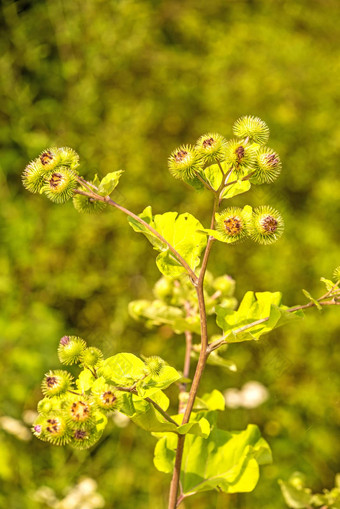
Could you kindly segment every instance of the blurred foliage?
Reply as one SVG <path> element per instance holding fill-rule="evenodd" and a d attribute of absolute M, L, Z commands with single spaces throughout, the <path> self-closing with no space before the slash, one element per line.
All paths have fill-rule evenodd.
<path fill-rule="evenodd" d="M 339 8 L 337 0 L 216 0 L 210 1 L 108 0 L 3 0 L 0 9 L 0 234 L 1 413 L 29 423 L 40 396 L 39 382 L 46 369 L 57 367 L 56 346 L 62 334 L 79 334 L 110 356 L 121 350 L 162 356 L 178 368 L 185 348 L 181 337 L 170 337 L 167 326 L 154 333 L 133 322 L 126 311 L 130 299 L 151 298 L 151 288 L 159 275 L 148 242 L 133 234 L 124 217 L 113 211 L 100 217 L 82 217 L 70 205 L 58 206 L 23 191 L 19 177 L 26 163 L 47 146 L 72 146 L 80 154 L 84 176 L 125 169 L 116 199 L 138 213 L 150 202 L 156 214 L 171 210 L 193 213 L 205 225 L 211 205 L 205 193 L 196 193 L 170 177 L 165 159 L 178 144 L 194 142 L 203 132 L 216 131 L 230 138 L 230 125 L 243 114 L 259 115 L 271 128 L 271 146 L 280 153 L 283 163 L 282 177 L 273 185 L 234 199 L 233 206 L 269 204 L 281 209 L 287 226 L 284 237 L 274 246 L 216 246 L 211 265 L 215 276 L 227 273 L 237 280 L 236 295 L 240 301 L 245 291 L 282 290 L 286 304 L 304 303 L 301 287 L 320 295 L 319 276 L 330 277 L 339 260 L 340 192 L 336 162 L 339 149 L 340 129 L 336 114 L 339 97 Z M 338 399 L 340 354 L 336 344 L 339 310 L 310 311 L 308 319 L 275 332 L 257 344 L 233 345 L 227 353 L 238 365 L 238 373 L 228 373 L 215 366 L 208 367 L 203 383 L 205 391 L 215 388 L 241 387 L 248 380 L 257 380 L 267 386 L 271 398 L 257 410 L 229 410 L 223 420 L 228 429 L 243 429 L 250 421 L 258 424 L 274 451 L 274 464 L 265 468 L 255 493 L 240 496 L 202 495 L 185 503 L 186 509 L 210 507 L 280 509 L 283 505 L 277 478 L 287 479 L 295 469 L 306 473 L 314 492 L 332 487 L 335 474 L 339 469 L 340 446 L 336 439 L 340 418 Z M 33 494 L 43 485 L 52 488 L 59 500 L 83 475 L 95 479 L 108 508 L 139 509 L 166 507 L 169 477 L 155 472 L 152 462 L 154 439 L 131 424 L 123 428 L 111 423 L 101 443 L 91 452 L 52 447 L 32 439 L 24 441 L 5 430 L 0 430 L 0 506 L 9 509 L 39 509 L 44 507 Z"/>

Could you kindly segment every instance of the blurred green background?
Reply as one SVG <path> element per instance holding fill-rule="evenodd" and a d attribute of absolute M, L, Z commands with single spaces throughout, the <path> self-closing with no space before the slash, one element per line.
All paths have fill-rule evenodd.
<path fill-rule="evenodd" d="M 169 176 L 166 157 L 180 143 L 192 143 L 204 132 L 216 131 L 230 138 L 232 123 L 243 114 L 259 115 L 271 128 L 270 144 L 283 159 L 283 174 L 273 186 L 261 186 L 233 200 L 233 204 L 269 204 L 282 210 L 286 224 L 285 236 L 275 245 L 267 247 L 246 244 L 230 248 L 215 245 L 210 267 L 215 276 L 228 273 L 237 280 L 236 295 L 239 300 L 246 290 L 282 290 L 286 305 L 305 303 L 301 288 L 321 295 L 320 276 L 330 277 L 339 260 L 340 192 L 338 162 L 340 135 L 338 111 L 340 97 L 339 4 L 337 0 L 170 0 L 20 0 L 16 2 L 3 0 L 1 4 L 0 77 L 0 336 L 1 343 L 0 506 L 9 509 L 38 509 L 49 506 L 37 500 L 36 491 L 47 485 L 59 499 L 84 476 L 94 479 L 107 509 L 165 509 L 169 478 L 153 469 L 152 460 L 155 439 L 132 424 L 122 428 L 111 422 L 100 444 L 88 452 L 52 447 L 33 438 L 17 425 L 28 427 L 40 396 L 40 380 L 47 369 L 60 367 L 55 349 L 62 334 L 80 334 L 92 345 L 102 348 L 106 357 L 120 351 L 160 355 L 181 370 L 184 338 L 172 336 L 166 328 L 149 331 L 128 316 L 127 307 L 129 300 L 151 296 L 151 288 L 159 276 L 149 244 L 128 227 L 125 217 L 114 211 L 97 217 L 79 216 L 70 203 L 61 207 L 23 190 L 20 175 L 27 162 L 49 146 L 71 146 L 80 154 L 83 175 L 126 169 L 115 198 L 138 213 L 150 202 L 157 214 L 168 210 L 189 211 L 207 225 L 212 198 L 205 193 L 197 193 Z M 274 464 L 263 468 L 260 483 L 253 494 L 230 497 L 211 493 L 187 500 L 185 508 L 276 509 L 285 507 L 277 482 L 297 470 L 304 472 L 314 490 L 333 486 L 335 472 L 340 470 L 339 422 L 339 310 L 309 311 L 307 319 L 266 336 L 259 344 L 234 345 L 227 351 L 240 370 L 234 374 L 208 367 L 201 390 L 239 388 L 246 382 L 255 379 L 267 387 L 270 399 L 257 408 L 228 410 L 220 421 L 231 429 L 242 429 L 250 422 L 257 423 L 274 451 Z"/>

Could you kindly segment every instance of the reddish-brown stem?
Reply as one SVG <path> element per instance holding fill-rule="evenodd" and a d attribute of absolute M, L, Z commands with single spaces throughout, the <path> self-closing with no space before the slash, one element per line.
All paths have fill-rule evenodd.
<path fill-rule="evenodd" d="M 194 376 L 192 383 L 183 417 L 182 424 L 185 424 L 189 422 L 202 375 L 205 367 L 207 358 L 208 337 L 206 311 L 204 297 L 204 292 L 203 285 L 210 252 L 214 238 L 209 236 L 203 259 L 202 264 L 196 288 L 200 318 L 201 330 L 201 346 L 200 353 Z M 181 494 L 181 502 L 177 498 L 182 460 L 185 440 L 185 435 L 178 437 L 174 469 L 170 487 L 168 509 L 176 509 L 184 498 Z M 211 221 L 211 229 L 214 229 L 215 220 L 215 216 L 219 203 L 219 197 L 220 189 L 215 193 L 213 211 Z"/>
<path fill-rule="evenodd" d="M 171 244 L 158 232 L 151 226 L 143 220 L 138 216 L 129 210 L 115 202 L 108 196 L 103 197 L 93 192 L 86 192 L 78 189 L 73 192 L 76 194 L 80 194 L 108 204 L 118 209 L 127 215 L 135 220 L 146 228 L 163 243 L 167 246 L 169 250 L 175 257 L 181 265 L 185 268 L 189 275 L 192 281 L 197 285 L 198 278 L 194 272 L 183 258 Z"/>
<path fill-rule="evenodd" d="M 183 371 L 183 377 L 188 378 L 190 374 L 190 363 L 191 359 L 192 341 L 192 335 L 191 331 L 187 330 L 185 332 L 186 347 Z M 178 412 L 183 414 L 185 407 L 185 403 L 180 396 L 179 401 L 179 407 Z M 186 301 L 184 305 L 187 318 L 191 313 L 190 303 Z M 186 382 L 180 384 L 180 394 L 186 392 L 187 386 Z"/>

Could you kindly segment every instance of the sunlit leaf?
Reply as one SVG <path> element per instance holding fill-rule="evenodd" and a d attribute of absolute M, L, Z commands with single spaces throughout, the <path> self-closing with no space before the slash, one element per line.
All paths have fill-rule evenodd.
<path fill-rule="evenodd" d="M 109 173 L 103 178 L 98 186 L 98 193 L 103 196 L 105 196 L 110 195 L 117 186 L 119 182 L 119 180 L 121 176 L 124 172 L 123 170 L 113 172 Z"/>
<path fill-rule="evenodd" d="M 202 225 L 195 217 L 188 213 L 178 215 L 178 212 L 170 212 L 152 217 L 151 207 L 147 207 L 139 217 L 143 219 L 167 240 L 184 259 L 194 271 L 201 261 L 199 257 L 206 244 L 206 237 L 198 231 L 203 229 Z M 129 218 L 128 220 L 132 228 L 137 232 L 143 233 L 157 250 L 161 252 L 157 257 L 156 262 L 158 267 L 162 274 L 172 278 L 180 276 L 185 270 L 175 257 L 169 250 L 168 246 L 162 242 L 144 226 L 139 223 L 134 218 Z"/>
<path fill-rule="evenodd" d="M 181 474 L 181 483 L 184 494 L 189 495 L 203 491 L 218 489 L 227 493 L 246 492 L 252 491 L 256 486 L 259 476 L 259 465 L 271 462 L 271 454 L 268 444 L 261 436 L 257 426 L 249 425 L 245 431 L 229 432 L 214 427 L 207 439 L 195 436 L 188 435 L 185 442 Z M 177 442 L 176 437 L 166 434 L 156 445 L 154 462 L 156 467 L 161 471 L 169 473 L 173 468 Z"/>

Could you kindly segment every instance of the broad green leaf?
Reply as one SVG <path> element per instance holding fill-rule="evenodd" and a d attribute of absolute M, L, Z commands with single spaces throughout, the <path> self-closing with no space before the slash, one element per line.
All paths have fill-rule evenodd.
<path fill-rule="evenodd" d="M 145 375 L 145 366 L 144 362 L 134 355 L 130 353 L 120 353 L 106 359 L 98 369 L 98 375 L 103 377 L 116 385 L 129 386 L 141 378 Z"/>
<path fill-rule="evenodd" d="M 281 305 L 281 293 L 277 292 L 260 292 L 256 293 L 247 291 L 237 311 L 231 311 L 218 306 L 216 308 L 217 320 L 217 325 L 222 328 L 229 342 L 240 342 L 250 340 L 258 340 L 264 334 L 288 322 L 302 317 L 304 313 L 298 312 L 290 313 L 287 307 Z M 248 328 L 252 323 L 262 320 L 264 322 L 256 323 Z"/>
<path fill-rule="evenodd" d="M 222 173 L 218 165 L 216 163 L 205 168 L 202 174 L 205 179 L 216 192 L 219 188 L 221 184 L 222 180 Z M 222 168 L 225 169 L 225 163 L 223 163 Z"/>
<path fill-rule="evenodd" d="M 159 375 L 154 374 L 146 376 L 140 381 L 136 384 L 136 388 L 138 395 L 144 398 L 146 397 L 150 397 L 157 391 L 165 389 L 182 377 L 173 367 L 167 365 L 162 367 Z"/>
<path fill-rule="evenodd" d="M 279 479 L 279 483 L 281 488 L 282 494 L 288 506 L 289 507 L 295 509 L 300 509 L 310 507 L 311 501 L 311 493 L 309 489 L 303 488 L 299 489 L 294 486 L 288 482 L 285 482 Z"/>
<path fill-rule="evenodd" d="M 229 199 L 235 196 L 246 192 L 251 188 L 251 184 L 249 180 L 238 180 L 238 181 L 231 185 L 226 187 L 224 191 L 223 190 L 222 198 L 225 199 Z"/>
<path fill-rule="evenodd" d="M 271 462 L 271 453 L 268 445 L 265 440 L 261 437 L 257 426 L 249 425 L 245 431 L 239 432 L 228 432 L 214 427 L 207 439 L 187 434 L 184 449 L 181 476 L 182 489 L 185 495 L 192 495 L 197 492 L 218 489 L 227 493 L 246 492 L 252 491 L 256 486 L 259 476 L 259 465 Z M 161 471 L 169 473 L 173 468 L 177 442 L 176 437 L 166 434 L 156 445 L 154 462 L 156 467 Z"/>
<path fill-rule="evenodd" d="M 163 302 L 159 300 L 150 301 L 144 300 L 131 301 L 128 307 L 130 315 L 136 320 L 141 319 L 141 318 L 146 320 L 146 326 L 152 326 L 169 325 L 173 329 L 175 333 L 180 334 L 187 330 L 198 333 L 200 332 L 200 320 L 198 315 L 186 317 L 183 309 L 176 307 L 167 305 Z"/>
<path fill-rule="evenodd" d="M 84 392 L 88 391 L 92 386 L 95 381 L 95 377 L 92 374 L 88 369 L 84 369 L 79 375 L 78 380 L 77 378 L 76 384 L 79 390 L 79 391 Z"/>
<path fill-rule="evenodd" d="M 119 182 L 120 176 L 124 173 L 123 169 L 118 171 L 112 172 L 107 174 L 101 181 L 98 187 L 98 193 L 103 196 L 105 196 L 110 195 L 117 186 Z"/>
<path fill-rule="evenodd" d="M 194 271 L 200 262 L 199 256 L 206 244 L 206 237 L 198 231 L 203 229 L 201 224 L 195 217 L 188 213 L 178 215 L 178 212 L 170 212 L 152 217 L 151 207 L 147 207 L 139 217 L 143 219 L 167 240 L 177 251 Z M 145 227 L 132 218 L 128 218 L 129 223 L 136 232 L 143 233 L 157 250 L 162 252 L 157 257 L 156 262 L 159 269 L 164 275 L 172 278 L 180 276 L 186 271 L 169 250 L 167 245 L 162 242 Z"/>
<path fill-rule="evenodd" d="M 314 298 L 311 295 L 307 290 L 303 289 L 302 291 L 305 296 L 314 304 L 319 311 L 322 311 L 322 307 L 318 301 Z"/>

